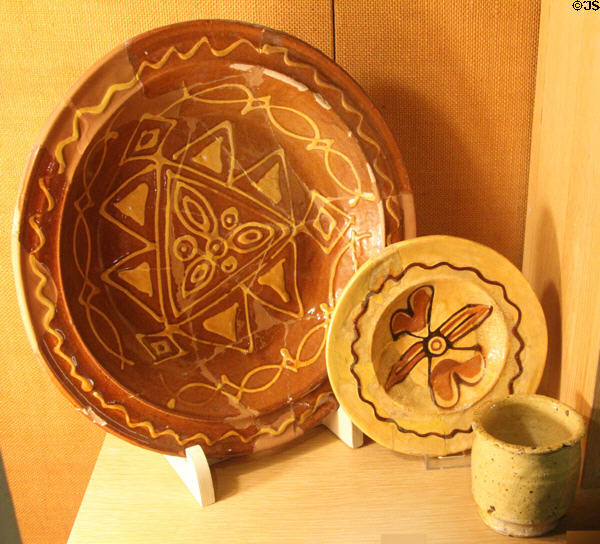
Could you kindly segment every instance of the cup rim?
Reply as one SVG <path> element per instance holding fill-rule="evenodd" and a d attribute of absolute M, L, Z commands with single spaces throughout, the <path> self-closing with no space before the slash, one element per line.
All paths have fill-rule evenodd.
<path fill-rule="evenodd" d="M 534 394 L 516 393 L 518 394 L 512 394 L 498 401 L 489 401 L 476 410 L 473 419 L 472 427 L 476 435 L 478 435 L 497 446 L 505 450 L 520 454 L 546 454 L 555 452 L 564 447 L 569 447 L 574 445 L 581 441 L 586 432 L 586 427 L 585 418 L 570 406 L 558 400 L 544 395 Z M 521 445 L 507 442 L 495 436 L 487 431 L 483 425 L 482 420 L 491 410 L 501 406 L 513 404 L 517 400 L 529 400 L 543 403 L 548 406 L 562 410 L 571 418 L 573 427 L 571 432 L 571 436 L 568 440 L 564 440 L 540 446 L 533 446 Z"/>

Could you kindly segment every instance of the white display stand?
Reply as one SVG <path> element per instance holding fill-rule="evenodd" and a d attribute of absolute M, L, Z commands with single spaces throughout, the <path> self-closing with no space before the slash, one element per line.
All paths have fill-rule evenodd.
<path fill-rule="evenodd" d="M 364 442 L 364 435 L 352 422 L 348 415 L 340 408 L 336 411 L 331 413 L 322 422 L 326 427 L 349 447 L 354 449 L 362 446 Z"/>
<path fill-rule="evenodd" d="M 200 445 L 195 445 L 185 450 L 186 457 L 169 456 L 165 455 L 165 457 L 199 504 L 203 507 L 215 503 L 216 501 L 210 465 L 217 463 L 222 459 L 208 459 Z M 355 426 L 345 412 L 340 408 L 327 416 L 322 423 L 343 442 L 351 448 L 357 448 L 363 445 L 364 439 L 363 433 Z"/>
<path fill-rule="evenodd" d="M 215 496 L 213 483 L 210 468 L 210 464 L 199 444 L 185 449 L 186 457 L 169 456 L 165 455 L 165 457 L 197 501 L 202 506 L 207 506 L 215 502 Z"/>

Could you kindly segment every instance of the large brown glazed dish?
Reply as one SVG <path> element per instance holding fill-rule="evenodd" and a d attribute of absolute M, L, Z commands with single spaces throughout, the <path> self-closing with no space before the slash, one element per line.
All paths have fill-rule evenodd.
<path fill-rule="evenodd" d="M 53 118 L 29 164 L 15 224 L 18 238 L 14 253 L 22 306 L 32 343 L 69 397 L 93 420 L 126 439 L 161 452 L 181 454 L 186 447 L 200 443 L 209 456 L 237 455 L 268 448 L 289 440 L 313 426 L 337 406 L 327 381 L 324 350 L 327 329 L 338 294 L 361 263 L 387 243 L 414 235 L 414 214 L 409 185 L 397 147 L 377 111 L 355 82 L 327 57 L 299 40 L 265 28 L 223 21 L 197 21 L 158 29 L 132 39 L 99 62 L 78 83 Z"/>

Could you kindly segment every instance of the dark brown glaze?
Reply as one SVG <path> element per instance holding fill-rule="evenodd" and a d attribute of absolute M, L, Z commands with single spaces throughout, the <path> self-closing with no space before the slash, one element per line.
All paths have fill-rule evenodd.
<path fill-rule="evenodd" d="M 408 271 L 416 267 L 426 270 L 431 270 L 440 266 L 445 266 L 457 271 L 468 271 L 476 274 L 478 278 L 489 284 L 500 287 L 505 301 L 517 311 L 517 318 L 511 332 L 519 343 L 519 347 L 515 353 L 514 359 L 517 365 L 517 371 L 510 379 L 508 385 L 508 395 L 514 392 L 513 384 L 523 372 L 521 354 L 525 346 L 523 339 L 518 330 L 522 315 L 520 308 L 512 301 L 508 297 L 505 286 L 499 282 L 487 279 L 479 270 L 473 267 L 459 267 L 445 261 L 430 265 L 418 262 L 407 265 L 399 275 L 388 274 L 377 288 L 368 292 L 363 301 L 359 312 L 353 322 L 355 336 L 351 345 L 353 360 L 350 366 L 350 371 L 357 385 L 357 391 L 360 399 L 371 407 L 374 417 L 383 422 L 392 423 L 400 433 L 407 433 L 424 438 L 432 436 L 444 439 L 449 439 L 460 433 L 468 434 L 472 432 L 472 428 L 462 429 L 457 428 L 448 433 L 440 433 L 433 431 L 424 433 L 403 427 L 394 419 L 381 416 L 377 410 L 377 406 L 363 395 L 361 382 L 355 368 L 358 363 L 358 356 L 354 347 L 361 337 L 358 324 L 363 315 L 367 312 L 371 297 L 382 292 L 387 282 L 391 281 L 396 282 L 401 281 Z M 405 311 L 407 317 L 405 321 L 409 324 L 410 318 L 415 318 L 414 313 L 410 311 Z M 428 360 L 428 369 L 429 381 L 431 386 L 431 359 Z M 430 305 L 422 305 L 425 311 L 430 312 Z M 390 333 L 395 334 L 390 321 Z M 431 290 L 433 298 L 433 286 L 427 285 Z M 437 403 L 432 393 L 432 402 Z M 427 355 L 424 350 L 423 358 Z M 441 325 L 438 330 L 445 326 Z"/>
<path fill-rule="evenodd" d="M 197 21 L 156 30 L 137 37 L 108 56 L 80 81 L 65 107 L 59 111 L 29 167 L 20 206 L 20 260 L 27 313 L 42 357 L 69 398 L 97 423 L 133 442 L 163 452 L 181 454 L 186 447 L 200 443 L 211 457 L 245 454 L 283 443 L 319 423 L 337 405 L 327 381 L 323 349 L 328 322 L 338 293 L 361 263 L 386 242 L 401 240 L 413 214 L 408 183 L 398 150 L 376 109 L 350 77 L 321 53 L 290 36 L 259 27 L 223 21 Z"/>

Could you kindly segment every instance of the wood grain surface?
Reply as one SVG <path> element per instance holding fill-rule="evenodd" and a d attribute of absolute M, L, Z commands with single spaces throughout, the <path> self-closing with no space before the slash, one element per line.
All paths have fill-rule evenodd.
<path fill-rule="evenodd" d="M 543 0 L 542 7 L 536 99 L 533 127 L 528 205 L 523 268 L 544 306 L 549 328 L 549 357 L 540 392 L 557 397 L 574 407 L 586 417 L 594 413 L 587 451 L 596 453 L 586 456 L 583 485 L 600 486 L 600 394 L 594 399 L 600 354 L 600 288 L 600 252 L 597 247 L 600 236 L 600 163 L 597 158 L 600 147 L 600 18 L 595 12 L 575 11 L 569 2 L 561 3 Z"/>
<path fill-rule="evenodd" d="M 531 542 L 566 542 L 565 530 L 599 529 L 597 517 L 600 494 L 580 495 L 569 516 L 555 533 L 538 539 L 514 539 L 496 534 L 480 521 L 471 494 L 470 468 L 466 467 L 426 471 L 423 458 L 403 456 L 371 442 L 356 450 L 351 450 L 324 428 L 320 426 L 299 442 L 283 451 L 260 457 L 232 460 L 213 466 L 217 502 L 202 510 L 163 456 L 132 446 L 112 436 L 107 437 L 69 539 L 69 544 L 147 544 L 160 543 L 179 544 L 231 542 L 258 543 L 360 543 L 411 544 Z"/>

